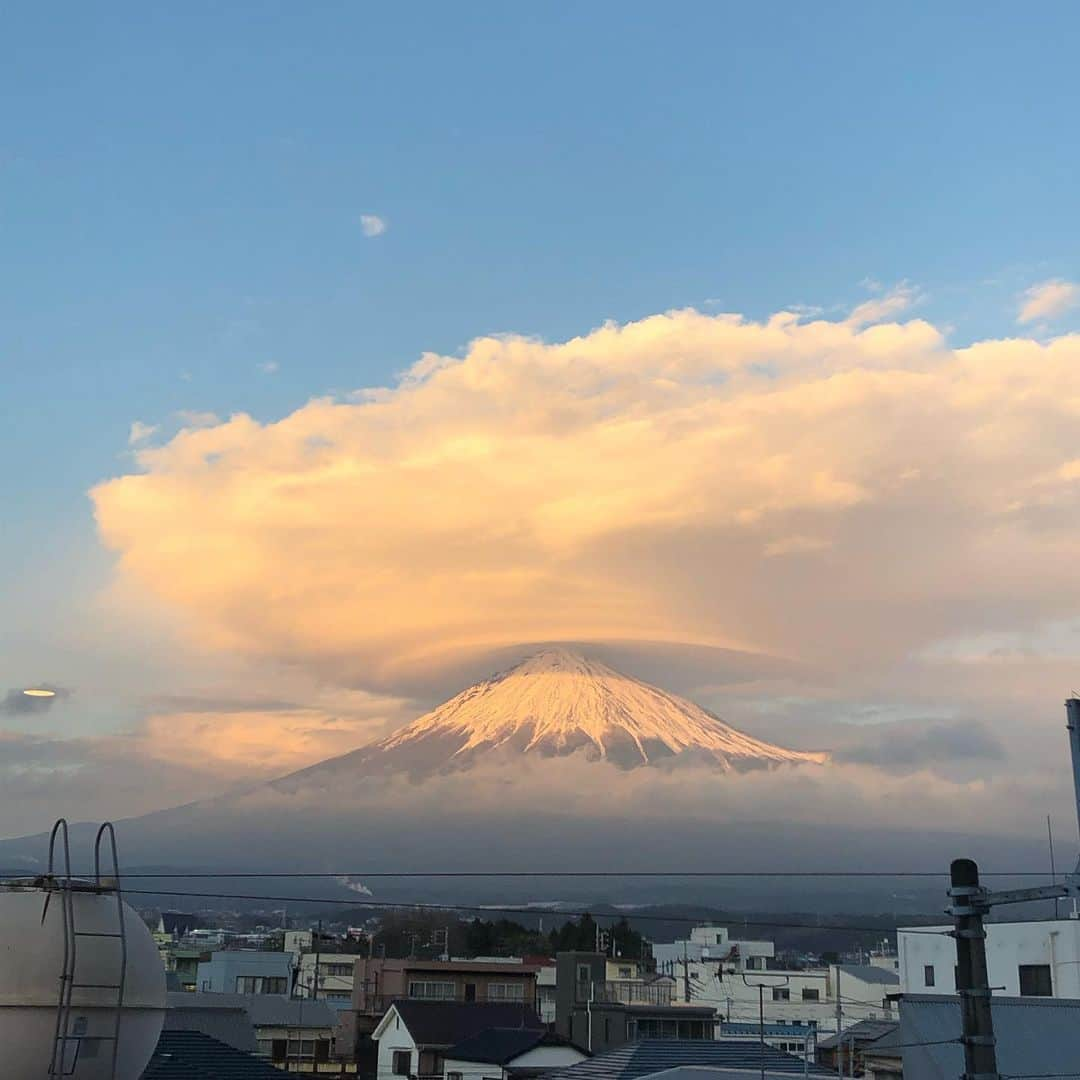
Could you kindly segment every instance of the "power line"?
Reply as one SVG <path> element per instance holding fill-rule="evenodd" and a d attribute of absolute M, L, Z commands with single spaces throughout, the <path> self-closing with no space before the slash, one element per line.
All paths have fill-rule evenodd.
<path fill-rule="evenodd" d="M 812 879 L 949 878 L 948 869 L 936 871 L 910 870 L 844 871 L 838 870 L 804 871 L 766 870 L 721 871 L 717 870 L 676 870 L 654 871 L 590 870 L 470 871 L 297 871 L 234 872 L 230 871 L 124 871 L 121 876 L 130 879 L 203 879 L 226 878 L 246 879 L 269 878 L 326 879 L 349 878 L 386 879 L 527 879 L 540 877 L 555 878 L 664 878 L 753 879 L 767 878 Z M 979 872 L 982 877 L 1046 877 L 1045 870 Z"/>
<path fill-rule="evenodd" d="M 421 911 L 466 912 L 530 915 L 558 914 L 573 918 L 588 916 L 595 919 L 622 917 L 639 921 L 664 922 L 698 925 L 701 918 L 627 913 L 594 915 L 588 911 L 575 911 L 559 909 L 541 909 L 533 907 L 395 902 L 333 898 L 202 892 L 148 889 L 139 890 L 123 889 L 124 895 L 170 896 L 185 898 L 219 899 L 314 904 L 330 907 L 343 906 L 383 909 L 403 909 Z M 873 933 L 890 932 L 881 926 L 860 926 L 841 924 L 796 923 L 790 922 L 740 919 L 741 925 L 785 929 L 840 930 Z M 952 932 L 945 930 L 924 931 L 916 930 L 911 932 L 947 936 Z"/>

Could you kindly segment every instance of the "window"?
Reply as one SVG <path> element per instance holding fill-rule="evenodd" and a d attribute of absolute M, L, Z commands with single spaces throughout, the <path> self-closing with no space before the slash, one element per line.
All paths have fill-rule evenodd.
<path fill-rule="evenodd" d="M 512 983 L 488 983 L 487 996 L 489 1001 L 525 1001 L 524 984 L 520 982 Z"/>
<path fill-rule="evenodd" d="M 815 1002 L 820 1000 L 820 991 L 816 988 L 803 988 L 801 994 L 802 1000 Z"/>
<path fill-rule="evenodd" d="M 935 970 L 933 965 L 924 965 L 924 985 L 927 987 L 931 987 L 935 986 Z"/>
<path fill-rule="evenodd" d="M 746 970 L 764 970 L 764 958 L 760 956 L 750 956 L 746 958 Z"/>
<path fill-rule="evenodd" d="M 620 966 L 618 970 L 619 979 L 631 979 L 633 974 L 632 968 L 627 966 Z"/>
<path fill-rule="evenodd" d="M 455 983 L 448 981 L 410 981 L 408 997 L 412 999 L 433 1000 L 452 1000 L 455 996 Z"/>
<path fill-rule="evenodd" d="M 408 1076 L 411 1071 L 411 1051 L 393 1051 L 392 1064 L 392 1071 L 395 1076 Z"/>
<path fill-rule="evenodd" d="M 1049 997 L 1053 995 L 1050 965 L 1019 965 L 1020 996 L 1032 996 Z"/>
<path fill-rule="evenodd" d="M 715 943 L 719 945 L 724 944 L 723 938 L 723 934 L 718 932 L 715 936 Z"/>
<path fill-rule="evenodd" d="M 446 1080 L 463 1080 L 463 1074 L 458 1071 L 449 1071 L 446 1075 Z"/>
<path fill-rule="evenodd" d="M 332 963 L 334 964 L 323 964 L 320 969 L 328 976 L 350 976 L 353 972 L 353 966 L 350 964 Z"/>
<path fill-rule="evenodd" d="M 236 993 L 248 995 L 269 994 L 287 994 L 287 979 L 283 977 L 251 976 L 237 976 L 235 980 Z"/>
<path fill-rule="evenodd" d="M 790 990 L 786 987 L 774 987 L 772 990 L 772 1001 L 786 1001 L 790 1000 Z"/>
<path fill-rule="evenodd" d="M 579 963 L 577 966 L 577 981 L 580 983 L 588 983 L 591 977 L 590 972 L 590 968 L 588 964 L 583 964 Z"/>
<path fill-rule="evenodd" d="M 604 1018 L 604 1039 L 605 1043 L 610 1043 L 611 1039 L 611 1033 L 610 1018 Z"/>

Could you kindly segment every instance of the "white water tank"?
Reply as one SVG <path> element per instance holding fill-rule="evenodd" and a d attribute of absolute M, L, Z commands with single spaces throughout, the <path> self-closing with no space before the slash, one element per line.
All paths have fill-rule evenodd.
<path fill-rule="evenodd" d="M 56 1036 L 61 974 L 64 969 L 64 899 L 60 890 L 31 883 L 0 883 L 0 1074 L 6 1080 L 48 1080 Z M 115 1033 L 117 990 L 105 988 L 118 984 L 121 968 L 121 942 L 113 936 L 81 936 L 85 933 L 107 935 L 118 931 L 118 909 L 116 893 L 77 885 L 70 894 L 76 939 L 73 983 L 97 983 L 99 987 L 72 990 L 64 1073 L 76 1080 L 110 1080 L 112 1073 L 112 1038 Z M 124 905 L 127 958 L 123 1006 L 120 1011 L 116 1080 L 138 1080 L 151 1058 L 163 1026 L 166 996 L 164 968 L 152 935 L 137 912 Z"/>

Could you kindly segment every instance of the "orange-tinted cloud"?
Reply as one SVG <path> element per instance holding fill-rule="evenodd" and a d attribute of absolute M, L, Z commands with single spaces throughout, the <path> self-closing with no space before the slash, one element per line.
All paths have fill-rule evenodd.
<path fill-rule="evenodd" d="M 362 685 L 387 684 L 450 650 L 529 641 L 639 639 L 695 642 L 764 651 L 847 669 L 884 668 L 945 638 L 992 629 L 1015 629 L 1079 611 L 1075 429 L 1080 403 L 1080 339 L 986 341 L 955 350 L 925 321 L 861 326 L 865 319 L 803 322 L 786 312 L 761 323 L 686 309 L 553 344 L 518 337 L 478 338 L 461 359 L 427 354 L 394 387 L 361 392 L 347 400 L 315 399 L 277 422 L 261 423 L 246 415 L 178 433 L 169 443 L 138 452 L 141 471 L 103 483 L 93 493 L 101 535 L 118 557 L 120 580 L 180 613 L 199 642 L 261 658 L 284 658 Z"/>

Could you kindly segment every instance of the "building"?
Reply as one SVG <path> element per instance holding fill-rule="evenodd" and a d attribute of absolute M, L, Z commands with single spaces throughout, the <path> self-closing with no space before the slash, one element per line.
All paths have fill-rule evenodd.
<path fill-rule="evenodd" d="M 608 980 L 608 958 L 598 952 L 562 952 L 556 956 L 556 1030 L 563 1037 L 595 1054 L 640 1039 L 714 1039 L 716 1009 L 710 1005 L 672 1004 L 672 980 L 658 976 Z"/>
<path fill-rule="evenodd" d="M 895 1021 L 862 1020 L 841 1031 L 821 1040 L 817 1048 L 817 1063 L 843 1075 L 855 1075 L 864 1071 L 864 1055 L 869 1047 L 876 1045 L 885 1037 L 894 1035 L 899 1024 Z"/>
<path fill-rule="evenodd" d="M 519 1028 L 490 1028 L 448 1049 L 444 1059 L 444 1080 L 523 1080 L 585 1060 L 589 1054 L 554 1032 Z"/>
<path fill-rule="evenodd" d="M 815 1024 L 785 1024 L 769 1023 L 764 1026 L 764 1042 L 775 1049 L 804 1058 L 809 1061 L 815 1061 L 817 1048 L 817 1032 Z M 717 1035 L 717 1039 L 759 1042 L 762 1036 L 762 1026 L 758 1023 L 719 1020 Z"/>
<path fill-rule="evenodd" d="M 998 1071 L 1001 1076 L 1076 1077 L 1080 1060 L 1080 1000 L 1031 997 L 1000 997 L 995 994 L 991 999 Z M 903 1077 L 907 1080 L 935 1080 L 960 1076 L 964 1070 L 964 1052 L 960 1039 L 961 1027 L 959 999 L 951 995 L 903 995 L 900 1001 L 898 1046 L 903 1059 Z"/>
<path fill-rule="evenodd" d="M 172 1011 L 187 1012 L 190 1018 L 185 1026 L 192 1028 L 203 1025 L 197 1018 L 197 1012 L 214 1009 L 229 1010 L 242 1009 L 247 1014 L 254 1032 L 256 1055 L 276 1063 L 310 1064 L 328 1062 L 335 1056 L 337 1015 L 324 1002 L 310 1001 L 269 994 L 182 993 L 167 995 L 167 1021 Z M 181 1019 L 174 1019 L 166 1025 L 174 1029 L 185 1021 Z"/>
<path fill-rule="evenodd" d="M 699 965 L 706 961 L 717 961 L 741 971 L 765 970 L 767 963 L 776 956 L 774 942 L 732 939 L 727 928 L 710 925 L 705 925 L 692 928 L 689 939 L 668 944 L 654 942 L 652 950 L 658 971 L 676 976 L 683 974 L 684 965 L 694 962 Z"/>
<path fill-rule="evenodd" d="M 823 1035 L 837 1032 L 838 1011 L 842 1024 L 862 1020 L 888 1020 L 897 1018 L 892 999 L 900 991 L 900 979 L 894 970 L 891 955 L 873 955 L 869 964 L 837 964 L 804 969 L 776 968 L 773 942 L 732 940 L 724 927 L 695 927 L 688 940 L 652 947 L 660 970 L 672 972 L 674 983 L 673 1004 L 695 1004 L 714 1007 L 723 1021 L 757 1023 L 763 1010 L 767 1024 L 812 1027 Z"/>
<path fill-rule="evenodd" d="M 524 963 L 521 959 L 446 960 L 397 959 L 358 957 L 354 960 L 352 1008 L 344 1025 L 352 1044 L 357 1062 L 369 1072 L 376 1066 L 376 1049 L 373 1042 L 373 1032 L 394 1001 L 404 1000 L 423 1001 L 427 1000 L 469 1003 L 516 1003 L 534 1010 L 537 1000 L 536 986 L 540 965 Z"/>
<path fill-rule="evenodd" d="M 340 953 L 318 952 L 302 952 L 295 959 L 294 992 L 299 996 L 324 1001 L 335 1009 L 349 1011 L 352 1007 L 355 978 L 355 956 Z"/>
<path fill-rule="evenodd" d="M 186 937 L 194 930 L 199 927 L 199 919 L 192 914 L 175 911 L 164 911 L 160 913 L 155 933 L 176 941 Z"/>
<path fill-rule="evenodd" d="M 536 993 L 536 1008 L 542 1022 L 548 1025 L 554 1025 L 556 1021 L 556 990 L 557 970 L 554 962 L 545 962 L 538 966 Z"/>
<path fill-rule="evenodd" d="M 989 984 L 1008 996 L 1080 998 L 1080 920 L 1056 919 L 1052 920 L 985 924 Z M 956 948 L 951 926 L 902 928 L 898 930 L 901 990 L 906 994 L 954 994 L 956 990 L 955 976 Z"/>
<path fill-rule="evenodd" d="M 292 958 L 290 954 L 278 951 L 268 952 L 238 950 L 213 952 L 208 960 L 199 962 L 197 970 L 197 989 L 201 992 L 252 995 L 289 995 L 292 989 Z"/>
<path fill-rule="evenodd" d="M 158 946 L 166 972 L 172 975 L 177 989 L 194 992 L 198 986 L 198 969 L 200 962 L 209 959 L 209 955 L 197 947 L 191 947 L 171 943 Z"/>
<path fill-rule="evenodd" d="M 140 1080 L 281 1080 L 282 1072 L 262 1059 L 197 1031 L 182 1031 L 163 1030 L 155 1052 Z"/>
<path fill-rule="evenodd" d="M 865 1080 L 903 1080 L 903 1049 L 898 1022 L 892 1030 L 862 1048 L 862 1064 Z"/>
<path fill-rule="evenodd" d="M 732 1077 L 732 1071 L 744 1070 L 759 1078 L 763 1070 L 766 1075 L 797 1076 L 817 1076 L 832 1075 L 802 1059 L 767 1046 L 762 1050 L 760 1044 L 727 1040 L 642 1040 L 590 1058 L 576 1065 L 546 1074 L 543 1080 L 636 1080 L 668 1074 L 669 1070 L 690 1068 L 703 1070 L 695 1077 L 716 1076 Z"/>
<path fill-rule="evenodd" d="M 377 1047 L 375 1072 L 376 1080 L 393 1080 L 398 1077 L 443 1077 L 445 1054 L 453 1047 L 491 1028 L 531 1029 L 539 1033 L 544 1030 L 533 1008 L 523 1004 L 412 1000 L 405 999 L 392 1004 L 374 1030 L 373 1037 Z"/>

